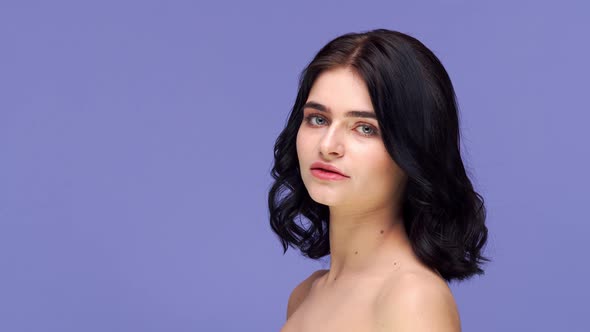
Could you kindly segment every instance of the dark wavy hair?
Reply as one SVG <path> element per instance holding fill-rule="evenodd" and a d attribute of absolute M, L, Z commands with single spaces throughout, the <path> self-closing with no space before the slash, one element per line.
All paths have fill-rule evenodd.
<path fill-rule="evenodd" d="M 482 196 L 476 192 L 466 173 L 460 153 L 460 139 L 458 109 L 455 93 L 449 76 L 438 58 L 420 40 L 400 32 L 383 29 L 376 29 L 371 31 L 344 34 L 327 43 L 316 55 L 300 75 L 297 97 L 286 124 L 274 144 L 274 162 L 271 173 L 274 180 L 268 195 L 271 228 L 279 237 L 285 254 L 289 246 L 297 248 L 307 257 L 317 259 L 330 254 L 329 236 L 329 208 L 312 200 L 301 178 L 296 147 L 296 136 L 303 119 L 303 106 L 315 80 L 323 71 L 338 67 L 351 68 L 363 78 L 367 86 L 382 134 L 383 143 L 391 157 L 407 176 L 405 191 L 402 197 L 402 215 L 405 228 L 414 252 L 426 265 L 439 271 L 446 281 L 463 280 L 477 274 L 485 274 L 480 265 L 491 260 L 480 253 L 487 240 L 486 211 Z"/>

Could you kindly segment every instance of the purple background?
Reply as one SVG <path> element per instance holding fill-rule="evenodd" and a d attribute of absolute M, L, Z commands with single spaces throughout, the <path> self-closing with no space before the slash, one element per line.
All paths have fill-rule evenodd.
<path fill-rule="evenodd" d="M 486 199 L 490 237 L 486 253 L 493 258 L 485 276 L 451 286 L 459 307 L 464 331 L 588 331 L 586 318 L 590 315 L 587 256 L 590 156 L 588 145 L 590 5 L 571 2 L 528 2 L 416 1 L 412 3 L 327 1 L 202 3 L 187 1 L 36 1 L 0 1 L 0 331 L 278 331 L 285 319 L 287 298 L 293 287 L 311 272 L 328 266 L 328 261 L 308 261 L 290 249 L 285 256 L 268 223 L 267 200 L 273 144 L 295 99 L 298 75 L 319 48 L 339 34 L 383 27 L 411 34 L 431 48 L 447 68 L 456 89 L 461 112 L 464 160 L 476 188 Z"/>

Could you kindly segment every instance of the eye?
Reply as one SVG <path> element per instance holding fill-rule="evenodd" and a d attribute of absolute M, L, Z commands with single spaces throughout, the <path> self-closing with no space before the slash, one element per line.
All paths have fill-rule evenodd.
<path fill-rule="evenodd" d="M 314 126 L 320 126 L 324 124 L 325 124 L 326 120 L 322 117 L 317 115 L 312 114 L 305 117 L 305 121 L 309 124 L 313 125 Z"/>
<path fill-rule="evenodd" d="M 379 131 L 372 125 L 366 124 L 361 124 L 355 128 L 361 135 L 369 137 L 378 136 Z M 311 114 L 304 117 L 305 122 L 313 127 L 322 126 L 326 124 L 327 120 L 323 117 L 317 114 Z M 359 127 L 362 130 L 358 130 Z"/>
<path fill-rule="evenodd" d="M 378 132 L 377 129 L 370 125 L 366 124 L 362 124 L 357 127 L 358 128 L 356 129 L 361 128 L 360 133 L 365 136 L 376 136 Z"/>

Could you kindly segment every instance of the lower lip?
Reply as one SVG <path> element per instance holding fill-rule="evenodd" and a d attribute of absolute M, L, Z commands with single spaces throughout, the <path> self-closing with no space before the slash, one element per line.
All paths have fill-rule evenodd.
<path fill-rule="evenodd" d="M 342 180 L 348 178 L 344 176 L 337 173 L 321 170 L 323 169 L 312 169 L 311 171 L 312 175 L 313 175 L 318 178 L 324 180 Z"/>

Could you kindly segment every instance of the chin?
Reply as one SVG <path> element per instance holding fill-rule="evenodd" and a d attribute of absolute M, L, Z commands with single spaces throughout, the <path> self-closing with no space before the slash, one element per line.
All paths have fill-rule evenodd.
<path fill-rule="evenodd" d="M 308 188 L 308 192 L 312 200 L 320 204 L 328 206 L 333 206 L 340 205 L 343 200 L 341 196 L 340 198 L 340 193 L 335 193 L 334 190 L 330 190 L 333 188 L 317 188 L 317 185 L 316 188 Z"/>
<path fill-rule="evenodd" d="M 303 183 L 308 193 L 312 200 L 320 204 L 328 206 L 333 206 L 342 204 L 346 197 L 343 197 L 347 190 L 338 183 L 331 184 L 318 181 L 310 175 L 308 177 L 302 176 Z"/>

